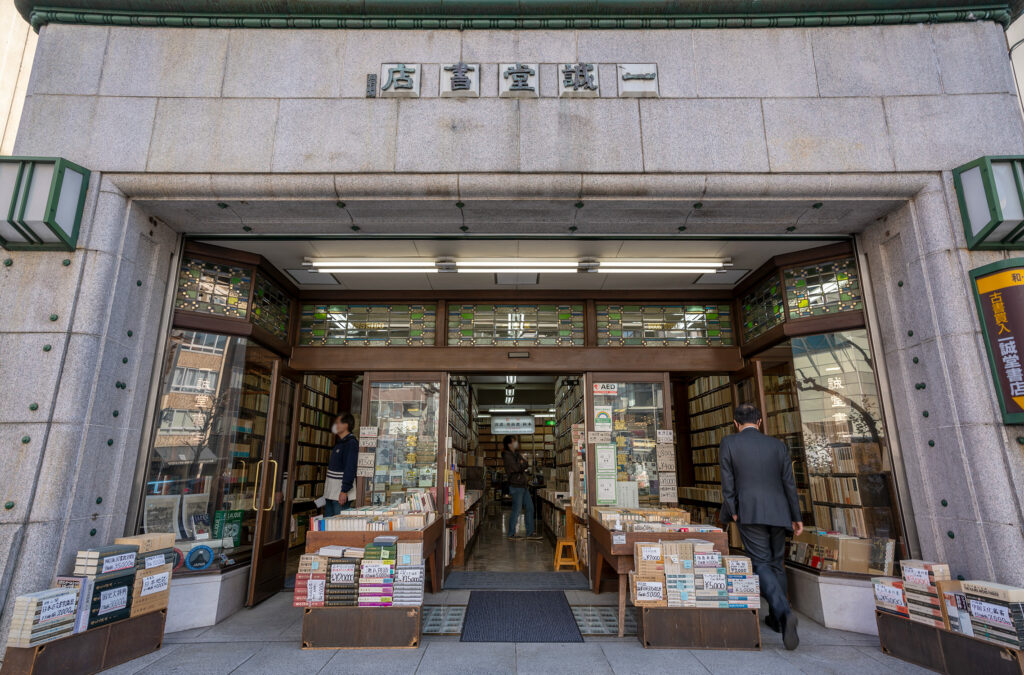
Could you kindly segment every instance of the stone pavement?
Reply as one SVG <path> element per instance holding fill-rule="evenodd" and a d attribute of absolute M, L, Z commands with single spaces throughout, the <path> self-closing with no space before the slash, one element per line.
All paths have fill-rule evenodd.
<path fill-rule="evenodd" d="M 808 673 L 893 674 L 930 672 L 881 654 L 876 637 L 826 629 L 803 616 L 800 623 L 801 647 L 792 653 L 783 650 L 780 635 L 762 627 L 764 649 L 760 652 L 675 650 L 643 650 L 637 637 L 589 637 L 581 644 L 461 643 L 458 637 L 425 636 L 416 650 L 300 650 L 301 609 L 291 607 L 291 593 L 281 593 L 252 609 L 242 611 L 213 627 L 167 634 L 162 650 L 110 670 L 106 674 L 199 675 L 244 674 L 303 675 L 352 673 L 358 675 L 375 673 L 456 675 L 490 673 L 614 674 L 703 673 Z M 427 604 L 465 604 L 469 591 L 448 591 L 428 597 Z M 593 604 L 613 602 L 616 594 L 604 593 L 598 601 L 590 594 L 568 592 L 574 605 L 588 596 Z"/>

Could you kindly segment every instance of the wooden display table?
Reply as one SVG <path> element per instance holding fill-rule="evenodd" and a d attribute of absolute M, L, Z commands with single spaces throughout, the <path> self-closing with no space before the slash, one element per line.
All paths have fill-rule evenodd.
<path fill-rule="evenodd" d="M 884 612 L 875 611 L 881 649 L 886 654 L 934 671 L 951 675 L 974 672 L 989 675 L 1024 675 L 1024 652 L 954 632 L 920 623 Z"/>
<path fill-rule="evenodd" d="M 691 539 L 701 539 L 713 542 L 716 551 L 729 556 L 728 535 L 724 532 L 697 533 L 669 532 L 611 532 L 600 522 L 591 515 L 589 519 L 591 546 L 591 555 L 595 562 L 591 567 L 593 571 L 593 592 L 599 595 L 602 581 L 603 563 L 607 563 L 618 576 L 618 627 L 618 638 L 623 636 L 629 572 L 634 570 L 634 544 L 638 542 L 665 541 L 673 541 Z"/>
<path fill-rule="evenodd" d="M 443 568 L 443 547 L 439 545 L 444 528 L 443 518 L 438 517 L 422 530 L 371 531 L 311 531 L 306 534 L 305 553 L 316 553 L 321 547 L 334 545 L 361 548 L 372 542 L 378 536 L 391 535 L 398 536 L 399 541 L 422 541 L 426 578 L 430 583 L 430 592 L 436 593 L 440 592 L 442 585 L 441 573 Z"/>
<path fill-rule="evenodd" d="M 675 608 L 643 607 L 637 609 L 638 637 L 645 648 L 761 650 L 761 644 L 758 609 L 692 608 Z"/>
<path fill-rule="evenodd" d="M 19 648 L 11 647 L 7 649 L 0 675 L 46 675 L 52 673 L 61 673 L 67 675 L 87 675 L 105 670 L 148 654 L 161 648 L 167 612 L 164 609 L 113 623 L 29 648 Z"/>
<path fill-rule="evenodd" d="M 308 608 L 304 609 L 301 645 L 303 649 L 379 648 L 416 648 L 420 645 L 422 616 L 421 606 L 408 607 L 340 607 Z"/>

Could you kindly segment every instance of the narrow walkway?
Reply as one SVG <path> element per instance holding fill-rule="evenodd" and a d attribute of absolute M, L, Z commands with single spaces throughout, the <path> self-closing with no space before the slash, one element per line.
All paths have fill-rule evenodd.
<path fill-rule="evenodd" d="M 490 673 L 612 674 L 636 673 L 646 675 L 693 673 L 786 673 L 914 674 L 930 672 L 882 654 L 875 637 L 826 629 L 801 616 L 801 648 L 786 653 L 778 635 L 762 627 L 764 650 L 757 652 L 676 650 L 644 650 L 637 638 L 589 637 L 581 644 L 462 643 L 458 637 L 424 637 L 420 647 L 414 650 L 300 650 L 302 609 L 291 607 L 291 593 L 280 593 L 255 608 L 240 612 L 216 626 L 166 635 L 163 649 L 112 670 L 109 674 L 198 675 L 245 674 L 292 675 L 392 673 L 453 675 Z M 604 593 L 598 597 L 584 591 L 568 591 L 570 604 L 603 604 L 614 601 L 615 594 Z M 448 591 L 427 597 L 426 604 L 465 604 L 470 591 Z"/>

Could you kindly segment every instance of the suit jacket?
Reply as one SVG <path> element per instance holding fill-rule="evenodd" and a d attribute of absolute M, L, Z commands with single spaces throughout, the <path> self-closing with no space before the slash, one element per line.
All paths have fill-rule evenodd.
<path fill-rule="evenodd" d="M 778 526 L 792 529 L 792 522 L 802 521 L 793 474 L 791 457 L 784 443 L 753 428 L 748 428 L 738 433 L 724 436 L 719 451 L 723 502 L 721 516 L 723 522 L 730 522 L 734 514 L 739 516 L 738 523 Z"/>

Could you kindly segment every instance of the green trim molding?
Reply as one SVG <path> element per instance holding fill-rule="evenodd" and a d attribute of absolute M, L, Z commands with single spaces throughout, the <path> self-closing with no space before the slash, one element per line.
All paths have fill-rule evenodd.
<path fill-rule="evenodd" d="M 999 400 L 1003 423 L 1009 425 L 1024 424 L 1024 374 L 1021 367 L 1024 362 L 1024 257 L 999 261 L 970 271 L 971 283 L 995 388 Z"/>
<path fill-rule="evenodd" d="M 884 25 L 970 21 L 995 21 L 1007 26 L 1024 1 L 998 2 L 987 0 L 587 0 L 580 2 L 572 0 L 266 0 L 222 0 L 214 4 L 206 0 L 14 0 L 19 12 L 36 28 L 49 23 L 122 26 L 248 28 L 497 29 L 662 29 L 802 27 Z"/>

